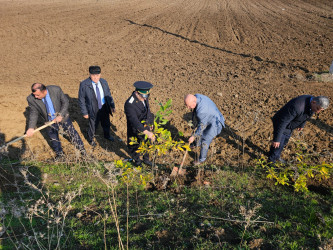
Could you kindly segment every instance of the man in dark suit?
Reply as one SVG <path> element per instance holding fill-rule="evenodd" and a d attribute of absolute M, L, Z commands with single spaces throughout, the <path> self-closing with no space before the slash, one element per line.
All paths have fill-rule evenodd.
<path fill-rule="evenodd" d="M 149 103 L 148 99 L 150 90 L 153 86 L 151 83 L 143 81 L 139 81 L 134 83 L 135 90 L 125 103 L 124 108 L 127 120 L 127 143 L 130 154 L 136 166 L 140 166 L 142 164 L 142 160 L 140 158 L 140 154 L 136 152 L 138 150 L 140 142 L 145 140 L 145 134 L 151 141 L 155 141 L 155 135 L 151 132 L 154 122 L 154 117 L 150 110 Z M 143 157 L 143 161 L 147 166 L 152 166 L 152 162 L 149 159 L 149 155 L 144 153 Z M 139 144 L 130 145 L 131 137 L 136 137 Z M 142 121 L 146 121 L 143 124 Z"/>
<path fill-rule="evenodd" d="M 32 94 L 27 97 L 27 99 L 30 111 L 29 116 L 28 130 L 26 131 L 26 135 L 29 137 L 33 135 L 35 126 L 36 127 L 39 114 L 45 122 L 50 121 L 55 121 L 56 123 L 51 125 L 47 130 L 48 135 L 51 140 L 51 146 L 57 155 L 56 158 L 60 158 L 63 156 L 63 152 L 58 133 L 61 127 L 68 135 L 71 141 L 77 149 L 79 149 L 82 155 L 86 155 L 83 143 L 79 135 L 75 129 L 69 117 L 68 108 L 69 104 L 69 100 L 64 94 L 60 87 L 54 85 L 46 86 L 40 83 L 34 83 L 31 88 Z"/>
<path fill-rule="evenodd" d="M 304 128 L 306 121 L 309 120 L 314 113 L 319 113 L 325 109 L 327 109 L 329 105 L 329 99 L 324 96 L 320 96 L 316 97 L 309 95 L 303 95 L 295 98 L 291 100 L 274 115 L 272 119 L 273 123 L 273 138 L 268 156 L 268 160 L 273 163 L 277 161 L 284 162 L 280 157 L 283 149 L 288 142 L 293 130 L 297 128 L 300 132 Z"/>
<path fill-rule="evenodd" d="M 105 79 L 101 78 L 101 68 L 98 66 L 90 66 L 89 69 L 90 77 L 86 79 L 80 83 L 79 96 L 79 102 L 80 108 L 84 118 L 89 119 L 88 140 L 91 145 L 95 146 L 96 144 L 94 140 L 96 129 L 100 121 L 104 132 L 104 138 L 110 141 L 114 141 L 113 137 L 110 134 L 110 124 L 111 126 L 109 115 L 115 112 L 115 106 L 114 101 L 111 95 L 108 83 Z"/>

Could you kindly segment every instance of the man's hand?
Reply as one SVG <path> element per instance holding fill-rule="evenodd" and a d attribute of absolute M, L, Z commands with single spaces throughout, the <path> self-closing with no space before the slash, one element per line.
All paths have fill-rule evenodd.
<path fill-rule="evenodd" d="M 147 134 L 148 139 L 152 140 L 150 141 L 153 142 L 155 141 L 155 135 L 151 132 L 147 130 L 144 130 L 143 132 L 146 136 Z"/>
<path fill-rule="evenodd" d="M 34 128 L 29 128 L 26 132 L 27 137 L 31 137 L 34 133 Z"/>
<path fill-rule="evenodd" d="M 55 121 L 57 123 L 61 122 L 63 118 L 62 116 L 56 116 L 56 118 L 52 121 Z"/>
<path fill-rule="evenodd" d="M 298 131 L 302 131 L 304 129 L 302 128 L 297 128 Z"/>
<path fill-rule="evenodd" d="M 84 118 L 86 119 L 90 118 L 89 117 L 88 113 L 87 115 L 83 115 Z"/>
<path fill-rule="evenodd" d="M 195 136 L 191 136 L 188 141 L 189 143 L 190 144 L 194 142 L 195 138 Z"/>
<path fill-rule="evenodd" d="M 278 148 L 279 148 L 280 144 L 280 142 L 276 142 L 272 141 L 271 145 L 273 146 L 271 147 Z"/>

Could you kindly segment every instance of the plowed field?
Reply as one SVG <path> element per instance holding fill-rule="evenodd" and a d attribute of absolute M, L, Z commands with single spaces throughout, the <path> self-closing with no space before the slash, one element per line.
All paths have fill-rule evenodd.
<path fill-rule="evenodd" d="M 173 113 L 170 119 L 170 128 L 173 132 L 184 131 L 187 137 L 192 132 L 186 122 L 190 116 L 183 103 L 183 96 L 188 93 L 200 93 L 209 96 L 218 106 L 224 115 L 228 126 L 214 142 L 209 160 L 213 164 L 234 164 L 241 160 L 249 161 L 267 152 L 269 143 L 272 138 L 272 125 L 270 119 L 275 112 L 290 99 L 302 94 L 325 95 L 333 100 L 332 78 L 328 76 L 323 80 L 315 74 L 327 72 L 333 59 L 333 1 L 329 0 L 232 0 L 90 0 L 43 0 L 0 0 L 0 122 L 1 144 L 25 133 L 27 106 L 26 98 L 30 93 L 30 86 L 35 82 L 59 85 L 70 98 L 70 115 L 88 150 L 92 150 L 85 138 L 86 121 L 81 116 L 77 102 L 79 82 L 88 77 L 88 66 L 101 65 L 102 77 L 108 80 L 116 105 L 117 112 L 111 120 L 114 134 L 119 140 L 114 143 L 105 142 L 99 129 L 98 146 L 93 153 L 103 158 L 111 159 L 126 157 L 126 120 L 123 110 L 124 103 L 133 90 L 133 82 L 140 80 L 150 81 L 154 86 L 151 96 L 151 108 L 155 113 L 158 108 L 155 100 L 164 102 L 171 97 L 173 101 Z M 307 124 L 303 134 L 294 133 L 293 140 L 302 140 L 309 145 L 309 152 L 321 155 L 321 160 L 332 161 L 333 135 L 333 108 L 331 107 Z M 54 154 L 41 133 L 37 134 L 8 148 L 12 156 L 33 157 L 45 160 Z M 295 144 L 291 143 L 284 156 L 289 159 L 294 152 Z M 63 138 L 65 152 L 71 153 L 72 146 Z"/>

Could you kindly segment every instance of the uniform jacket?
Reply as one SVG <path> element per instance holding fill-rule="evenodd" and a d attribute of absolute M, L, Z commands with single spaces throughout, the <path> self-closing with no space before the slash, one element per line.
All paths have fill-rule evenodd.
<path fill-rule="evenodd" d="M 218 127 L 223 127 L 225 126 L 224 122 L 225 120 L 222 114 L 219 110 L 215 104 L 211 99 L 204 95 L 199 94 L 195 94 L 197 101 L 196 107 L 194 110 L 196 116 L 198 120 L 198 123 L 196 131 L 194 135 L 198 136 L 202 136 L 206 128 L 211 126 Z M 213 135 L 211 136 L 215 136 L 217 135 Z"/>
<path fill-rule="evenodd" d="M 304 128 L 306 122 L 313 114 L 310 103 L 313 96 L 309 95 L 302 95 L 291 100 L 274 115 L 272 119 L 273 123 L 274 131 L 273 135 L 274 135 L 273 142 L 281 142 L 281 137 L 284 132 L 291 133 L 293 129 L 298 128 Z"/>
<path fill-rule="evenodd" d="M 46 87 L 52 101 L 53 107 L 54 105 L 55 112 L 62 116 L 64 120 L 68 119 L 69 115 L 68 111 L 69 101 L 59 86 L 51 85 Z M 41 116 L 46 123 L 48 120 L 47 112 L 46 107 L 43 101 L 39 99 L 35 98 L 33 94 L 30 94 L 27 98 L 28 103 L 30 111 L 29 116 L 29 120 L 28 127 L 31 128 L 35 128 L 38 120 L 38 116 L 41 115 Z"/>
<path fill-rule="evenodd" d="M 125 103 L 124 108 L 127 120 L 127 133 L 128 137 L 134 136 L 141 132 L 145 130 L 149 130 L 149 128 L 145 127 L 146 124 L 153 125 L 154 119 L 154 115 L 151 113 L 148 98 L 145 102 L 146 106 L 137 98 L 135 93 L 134 91 L 130 97 L 129 97 Z M 143 124 L 142 121 L 147 121 Z"/>
<path fill-rule="evenodd" d="M 98 110 L 98 104 L 95 92 L 90 78 L 86 79 L 80 83 L 79 94 L 78 100 L 82 115 L 86 115 L 88 114 L 90 118 L 92 118 L 96 117 Z M 102 78 L 100 78 L 100 82 L 102 86 L 105 98 L 105 103 L 107 106 L 109 112 L 112 116 L 112 113 L 111 108 L 115 108 L 114 100 L 113 99 L 110 92 L 109 86 L 106 80 Z"/>

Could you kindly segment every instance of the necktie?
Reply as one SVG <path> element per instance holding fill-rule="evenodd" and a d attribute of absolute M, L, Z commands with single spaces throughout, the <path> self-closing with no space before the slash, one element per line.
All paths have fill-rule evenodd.
<path fill-rule="evenodd" d="M 49 121 L 53 120 L 52 119 L 52 115 L 50 110 L 49 105 L 45 97 L 44 99 L 44 104 L 45 104 L 48 118 Z"/>
<path fill-rule="evenodd" d="M 99 89 L 97 84 L 95 84 L 96 86 L 96 93 L 98 105 L 98 108 L 101 109 L 102 107 L 101 97 Z"/>

